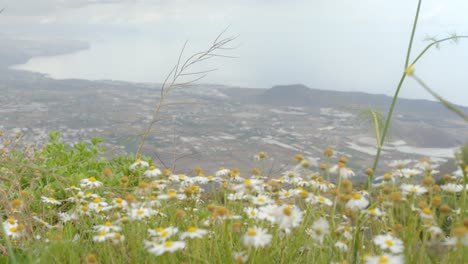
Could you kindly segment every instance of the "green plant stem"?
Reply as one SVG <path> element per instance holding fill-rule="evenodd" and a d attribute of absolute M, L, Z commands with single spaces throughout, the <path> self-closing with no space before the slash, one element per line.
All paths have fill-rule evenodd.
<path fill-rule="evenodd" d="M 377 150 L 376 156 L 372 168 L 375 173 L 379 161 L 381 152 L 384 145 L 385 140 L 393 113 L 396 102 L 403 83 L 407 75 L 405 71 L 404 72 L 399 82 L 396 90 L 388 113 L 386 119 L 385 125 L 381 136 L 380 145 Z M 419 0 L 414 21 L 413 24 L 412 31 L 407 51 L 404 70 L 408 67 L 409 59 L 411 52 L 412 47 L 415 33 L 419 16 L 420 9 L 422 0 Z M 365 189 L 368 190 L 370 189 L 370 183 L 371 179 L 369 176 Z"/>
<path fill-rule="evenodd" d="M 10 241 L 4 229 L 3 224 L 2 225 L 0 228 L 1 230 L 1 234 L 4 238 L 8 253 L 8 255 L 11 261 L 11 263 L 15 264 L 18 263 L 16 256 L 14 252 Z"/>

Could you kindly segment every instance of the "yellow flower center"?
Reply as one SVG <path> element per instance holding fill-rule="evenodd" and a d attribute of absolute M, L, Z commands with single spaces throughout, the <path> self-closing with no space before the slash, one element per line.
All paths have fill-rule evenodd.
<path fill-rule="evenodd" d="M 106 221 L 104 225 L 110 227 L 108 226 L 112 226 L 112 223 L 108 221 L 107 222 Z"/>
<path fill-rule="evenodd" d="M 116 239 L 120 240 L 121 238 L 121 234 L 119 233 L 115 233 L 115 239 Z"/>
<path fill-rule="evenodd" d="M 95 177 L 91 177 L 90 176 L 89 181 L 94 182 L 96 181 L 96 178 Z"/>
<path fill-rule="evenodd" d="M 381 256 L 379 259 L 379 263 L 387 263 L 391 260 L 389 258 L 385 256 Z"/>
<path fill-rule="evenodd" d="M 285 192 L 284 195 L 285 197 L 289 197 L 290 195 L 290 193 L 289 192 Z"/>
<path fill-rule="evenodd" d="M 293 213 L 292 212 L 291 208 L 287 207 L 286 206 L 283 210 L 283 213 L 288 216 L 289 216 Z"/>
<path fill-rule="evenodd" d="M 325 202 L 325 198 L 324 197 L 320 197 L 317 199 L 321 202 Z"/>
<path fill-rule="evenodd" d="M 168 196 L 173 197 L 175 197 L 177 194 L 177 192 L 173 190 L 171 190 L 168 192 Z"/>
<path fill-rule="evenodd" d="M 261 203 L 265 202 L 265 199 L 262 197 L 258 198 L 257 201 Z"/>
<path fill-rule="evenodd" d="M 161 237 L 167 237 L 169 234 L 170 233 L 166 230 L 165 230 L 160 233 Z"/>
<path fill-rule="evenodd" d="M 122 198 L 117 198 L 116 201 L 118 203 L 122 203 L 123 199 L 122 201 Z"/>
<path fill-rule="evenodd" d="M 188 232 L 192 233 L 197 231 L 197 228 L 192 226 L 188 228 L 187 232 Z"/>
<path fill-rule="evenodd" d="M 256 214 L 256 213 L 253 209 L 251 212 L 250 210 L 250 215 L 255 216 Z"/>
<path fill-rule="evenodd" d="M 81 209 L 81 210 L 85 212 L 89 209 L 85 206 L 82 206 Z"/>
<path fill-rule="evenodd" d="M 423 209 L 422 212 L 427 215 L 433 214 L 432 213 L 432 211 L 428 208 L 427 207 Z"/>
<path fill-rule="evenodd" d="M 99 236 L 103 236 L 107 234 L 107 232 L 105 231 L 99 231 L 98 234 Z"/>
<path fill-rule="evenodd" d="M 92 201 L 95 203 L 98 203 L 102 200 L 100 198 L 96 198 Z"/>
<path fill-rule="evenodd" d="M 155 166 L 150 166 L 149 169 L 151 170 L 155 170 Z"/>
<path fill-rule="evenodd" d="M 172 241 L 167 241 L 164 243 L 164 247 L 171 247 L 172 245 Z"/>
<path fill-rule="evenodd" d="M 393 241 L 389 240 L 387 240 L 386 239 L 385 244 L 389 246 L 393 246 L 394 245 Z"/>
<path fill-rule="evenodd" d="M 254 236 L 258 233 L 253 229 L 249 229 L 247 232 L 248 235 L 250 236 Z"/>
<path fill-rule="evenodd" d="M 376 210 L 374 209 L 370 209 L 369 212 L 370 215 L 376 215 Z"/>
<path fill-rule="evenodd" d="M 144 214 L 144 210 L 139 209 L 139 211 L 138 209 L 136 213 L 139 215 L 143 215 Z"/>
<path fill-rule="evenodd" d="M 15 223 L 15 219 L 11 218 L 8 218 L 7 222 L 8 220 L 8 223 L 13 224 Z"/>
<path fill-rule="evenodd" d="M 16 227 L 12 227 L 8 230 L 11 232 L 16 233 L 17 232 L 17 228 Z"/>
<path fill-rule="evenodd" d="M 361 196 L 359 193 L 355 193 L 354 195 L 353 193 L 353 199 L 358 200 L 362 197 Z"/>
<path fill-rule="evenodd" d="M 252 181 L 249 179 L 248 179 L 244 181 L 244 185 L 248 186 L 252 184 Z"/>
<path fill-rule="evenodd" d="M 411 187 L 410 190 L 412 192 L 417 192 L 417 188 L 415 187 Z"/>

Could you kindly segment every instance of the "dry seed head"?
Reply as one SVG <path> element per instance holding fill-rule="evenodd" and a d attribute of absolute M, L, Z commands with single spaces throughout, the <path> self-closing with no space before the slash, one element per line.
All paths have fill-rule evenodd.
<path fill-rule="evenodd" d="M 464 217 L 463 224 L 467 229 L 468 227 L 468 217 L 466 217 L 465 219 Z"/>
<path fill-rule="evenodd" d="M 418 208 L 423 209 L 428 207 L 428 205 L 426 201 L 419 201 L 418 204 Z"/>
<path fill-rule="evenodd" d="M 370 177 L 372 177 L 374 174 L 374 172 L 372 168 L 368 168 L 365 170 L 365 174 Z"/>
<path fill-rule="evenodd" d="M 234 222 L 232 225 L 232 230 L 234 233 L 238 233 L 242 232 L 242 223 L 240 222 Z"/>
<path fill-rule="evenodd" d="M 264 151 L 260 152 L 257 154 L 257 155 L 259 159 L 265 159 L 267 156 L 266 152 L 262 152 Z"/>
<path fill-rule="evenodd" d="M 401 224 L 396 224 L 394 227 L 394 231 L 397 233 L 399 233 L 403 231 L 404 229 L 403 225 Z"/>
<path fill-rule="evenodd" d="M 431 200 L 431 204 L 435 206 L 437 206 L 441 204 L 442 200 L 443 199 L 439 196 L 434 196 Z"/>
<path fill-rule="evenodd" d="M 323 153 L 325 153 L 323 154 L 327 157 L 331 157 L 333 154 L 333 150 L 330 148 L 326 148 Z"/>
<path fill-rule="evenodd" d="M 200 166 L 196 166 L 194 170 L 197 176 L 202 176 L 203 174 L 203 170 Z"/>
<path fill-rule="evenodd" d="M 434 185 L 433 187 L 433 191 L 436 192 L 442 191 L 441 190 L 439 185 Z"/>
<path fill-rule="evenodd" d="M 256 168 L 253 168 L 251 172 L 253 176 L 254 174 L 256 176 L 261 174 L 260 169 Z"/>
<path fill-rule="evenodd" d="M 296 154 L 293 159 L 298 162 L 302 162 L 300 161 L 304 160 L 304 156 L 301 154 Z"/>
<path fill-rule="evenodd" d="M 379 203 L 383 203 L 385 201 L 385 197 L 383 196 L 379 196 L 378 195 L 377 200 Z"/>
<path fill-rule="evenodd" d="M 466 236 L 464 235 L 468 234 L 468 229 L 467 227 L 463 225 L 457 224 L 452 230 L 452 235 L 460 238 L 461 237 Z"/>
<path fill-rule="evenodd" d="M 346 202 L 350 200 L 352 198 L 350 197 L 352 196 L 348 195 L 341 194 L 340 196 L 339 194 L 339 199 L 344 202 Z"/>
<path fill-rule="evenodd" d="M 303 160 L 301 163 L 301 167 L 305 168 L 309 168 L 310 166 L 310 162 L 306 160 Z"/>
<path fill-rule="evenodd" d="M 451 181 L 453 177 L 451 175 L 447 174 L 446 173 L 443 177 L 443 180 L 447 182 Z"/>
<path fill-rule="evenodd" d="M 349 162 L 348 158 L 344 156 L 342 156 L 341 158 L 340 156 L 339 162 L 344 163 L 345 164 Z"/>
<path fill-rule="evenodd" d="M 137 201 L 136 197 L 131 194 L 127 194 L 125 198 L 125 200 L 129 203 L 133 203 Z"/>
<path fill-rule="evenodd" d="M 92 255 L 88 255 L 86 258 L 86 262 L 89 263 L 97 263 L 97 259 L 95 255 L 91 254 Z"/>
<path fill-rule="evenodd" d="M 225 207 L 221 206 L 217 206 L 214 211 L 214 214 L 218 216 L 218 215 L 221 216 L 225 216 L 229 214 L 229 210 Z"/>
<path fill-rule="evenodd" d="M 326 170 L 327 168 L 327 164 L 323 163 L 320 164 L 320 169 L 322 170 Z"/>
<path fill-rule="evenodd" d="M 127 176 L 123 176 L 120 180 L 121 183 L 124 184 L 128 183 L 129 182 L 129 178 Z"/>
<path fill-rule="evenodd" d="M 214 212 L 215 208 L 216 210 L 216 205 L 212 204 L 211 204 L 207 206 L 207 210 L 210 212 Z"/>
<path fill-rule="evenodd" d="M 401 193 L 397 192 L 393 192 L 391 195 L 391 199 L 395 202 L 400 202 L 402 200 L 402 196 Z"/>
<path fill-rule="evenodd" d="M 430 186 L 435 184 L 435 182 L 434 178 L 430 176 L 426 176 L 426 178 L 425 176 L 422 182 L 423 185 Z"/>
<path fill-rule="evenodd" d="M 443 206 L 442 204 L 439 208 L 442 213 L 450 213 L 452 210 L 449 205 L 445 204 Z"/>
<path fill-rule="evenodd" d="M 392 187 L 386 185 L 386 187 L 385 185 L 382 189 L 382 192 L 386 195 L 390 194 L 392 191 Z"/>
<path fill-rule="evenodd" d="M 343 180 L 342 185 L 342 187 L 346 189 L 346 188 L 350 188 L 352 189 L 353 184 L 351 183 L 353 182 L 347 179 L 345 180 Z"/>
<path fill-rule="evenodd" d="M 138 188 L 142 189 L 146 189 L 146 188 L 150 187 L 150 184 L 146 182 L 143 181 L 139 183 Z"/>
<path fill-rule="evenodd" d="M 185 214 L 186 213 L 182 210 L 177 210 L 175 214 L 175 218 L 178 220 L 180 220 L 184 218 Z"/>
<path fill-rule="evenodd" d="M 108 177 L 112 177 L 113 173 L 111 169 L 109 168 L 105 168 L 104 170 L 103 168 L 102 174 L 103 176 Z"/>
<path fill-rule="evenodd" d="M 12 204 L 12 207 L 16 208 L 21 207 L 23 203 L 22 200 L 16 199 L 14 200 L 13 200 L 11 204 Z"/>
<path fill-rule="evenodd" d="M 162 173 L 163 176 L 168 177 L 172 174 L 172 171 L 169 169 L 164 169 Z"/>

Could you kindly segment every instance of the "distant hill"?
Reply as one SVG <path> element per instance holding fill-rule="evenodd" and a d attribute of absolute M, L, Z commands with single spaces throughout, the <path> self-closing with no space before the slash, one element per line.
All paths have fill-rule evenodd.
<path fill-rule="evenodd" d="M 348 107 L 352 108 L 357 107 L 367 107 L 378 108 L 384 111 L 391 105 L 392 98 L 386 95 L 380 94 L 371 94 L 360 92 L 347 92 L 313 89 L 301 84 L 295 84 L 293 85 L 278 85 L 257 94 L 254 100 L 256 103 L 269 105 L 284 106 L 309 107 L 340 107 L 338 108 Z M 412 115 L 425 116 L 429 117 L 434 115 L 439 117 L 448 115 L 453 117 L 454 114 L 445 108 L 441 103 L 427 100 L 420 100 L 399 98 L 396 107 L 396 112 Z M 463 112 L 468 113 L 468 107 L 458 106 Z"/>

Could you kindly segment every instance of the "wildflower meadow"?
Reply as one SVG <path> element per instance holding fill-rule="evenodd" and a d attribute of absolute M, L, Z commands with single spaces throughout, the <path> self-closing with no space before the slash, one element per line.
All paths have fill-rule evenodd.
<path fill-rule="evenodd" d="M 299 263 L 356 263 L 379 264 L 422 263 L 468 263 L 468 146 L 460 147 L 454 154 L 456 170 L 436 179 L 440 164 L 429 158 L 414 160 L 395 160 L 387 164 L 380 163 L 380 158 L 398 94 L 406 78 L 413 78 L 447 107 L 462 118 L 467 116 L 436 93 L 416 75 L 417 63 L 430 48 L 447 41 L 459 40 L 466 37 L 456 35 L 434 40 L 412 60 L 411 51 L 421 4 L 419 0 L 405 63 L 392 104 L 383 123 L 374 120 L 377 151 L 375 160 L 364 173 L 367 178 L 364 182 L 354 181 L 356 173 L 348 164 L 351 158 L 334 149 L 324 149 L 317 165 L 300 153 L 291 158 L 295 164 L 278 175 L 270 174 L 264 162 L 275 153 L 248 153 L 258 164 L 248 173 L 241 173 L 237 168 L 221 168 L 215 171 L 204 171 L 203 166 L 194 168 L 191 173 L 182 174 L 164 168 L 152 157 L 143 153 L 143 145 L 158 117 L 159 110 L 171 90 L 177 87 L 177 79 L 188 66 L 210 57 L 210 52 L 223 47 L 233 39 L 215 41 L 214 47 L 193 57 L 169 74 L 174 78 L 163 84 L 160 102 L 155 109 L 151 123 L 136 153 L 123 156 L 109 157 L 103 147 L 101 137 L 71 145 L 61 140 L 59 132 L 51 132 L 49 142 L 42 146 L 24 146 L 20 144 L 21 135 L 10 137 L 0 132 L 0 217 L 2 224 L 0 240 L 0 263 Z"/>

